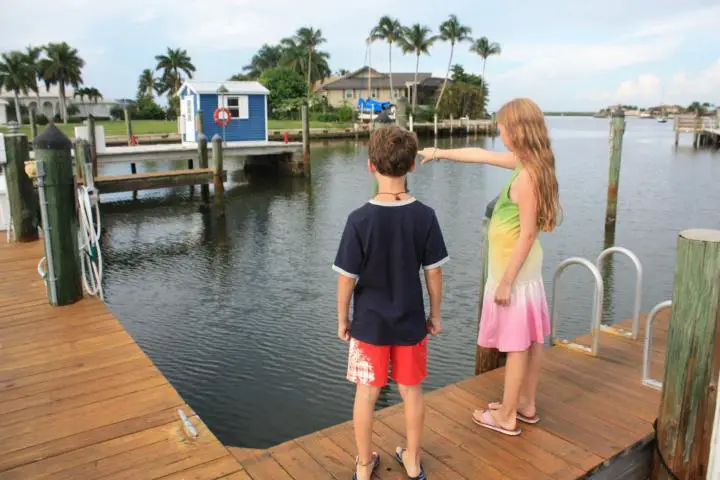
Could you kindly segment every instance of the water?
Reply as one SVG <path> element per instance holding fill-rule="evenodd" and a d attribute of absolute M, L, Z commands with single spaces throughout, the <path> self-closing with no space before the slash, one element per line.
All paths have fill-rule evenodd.
<path fill-rule="evenodd" d="M 198 202 L 189 198 L 189 188 L 142 193 L 138 202 L 127 202 L 129 195 L 121 194 L 103 199 L 103 223 L 107 227 L 105 285 L 108 305 L 182 395 L 223 442 L 230 445 L 262 448 L 350 419 L 353 389 L 344 379 L 347 347 L 336 339 L 335 274 L 330 270 L 346 215 L 368 198 L 372 187 L 366 168 L 367 144 L 341 141 L 313 144 L 312 179 L 246 179 L 240 171 L 232 173 L 225 224 L 198 211 Z M 643 311 L 671 297 L 676 237 L 679 230 L 692 227 L 720 228 L 720 153 L 673 147 L 672 125 L 629 119 L 625 137 L 620 187 L 616 244 L 630 248 L 640 257 L 645 269 Z M 412 193 L 436 209 L 452 260 L 446 267 L 446 293 L 443 312 L 446 333 L 431 342 L 428 389 L 434 389 L 472 375 L 474 366 L 482 217 L 486 204 L 498 193 L 510 173 L 493 167 L 441 163 L 420 167 L 409 180 Z M 558 231 L 541 237 L 545 253 L 545 273 L 548 295 L 555 266 L 570 255 L 593 259 L 602 251 L 607 178 L 608 123 L 595 118 L 549 117 L 565 217 Z M 572 337 L 589 331 L 592 286 L 589 274 L 575 267 L 564 274 L 559 295 L 562 335 Z M 618 258 L 609 278 L 606 322 L 631 317 L 635 276 L 628 259 Z M 399 401 L 393 386 L 383 392 L 380 402 L 383 407 Z M 469 144 L 502 149 L 500 139 L 470 139 Z M 139 170 L 166 168 L 157 164 L 139 165 Z M 114 166 L 108 172 L 123 173 L 127 166 Z M 466 146 L 465 138 L 452 140 L 453 146 Z M 238 162 L 228 161 L 228 169 L 238 168 Z"/>

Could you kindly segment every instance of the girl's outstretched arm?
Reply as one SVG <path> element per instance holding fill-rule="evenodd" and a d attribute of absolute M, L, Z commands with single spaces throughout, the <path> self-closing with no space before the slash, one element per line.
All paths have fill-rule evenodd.
<path fill-rule="evenodd" d="M 465 163 L 474 163 L 487 164 L 509 169 L 513 169 L 518 165 L 518 161 L 515 156 L 510 152 L 495 152 L 480 148 L 437 149 L 433 147 L 429 147 L 417 152 L 422 158 L 421 163 L 423 164 L 433 160 L 438 160 L 442 159 Z"/>
<path fill-rule="evenodd" d="M 511 198 L 518 204 L 520 217 L 520 234 L 495 295 L 495 301 L 500 304 L 505 305 L 509 304 L 512 285 L 526 260 L 537 236 L 537 210 L 538 202 L 530 176 L 527 171 L 523 169 L 511 186 Z"/>

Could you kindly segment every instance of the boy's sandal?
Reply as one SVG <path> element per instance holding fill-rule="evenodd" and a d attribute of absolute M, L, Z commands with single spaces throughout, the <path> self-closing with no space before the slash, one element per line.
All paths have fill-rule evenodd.
<path fill-rule="evenodd" d="M 519 410 L 516 412 L 517 420 L 527 424 L 533 425 L 540 422 L 540 418 L 536 412 L 535 417 L 530 417 L 523 415 Z M 488 409 L 493 410 L 497 410 L 501 408 L 501 402 L 497 401 L 498 402 L 492 402 L 488 404 Z"/>
<path fill-rule="evenodd" d="M 403 455 L 407 450 L 401 447 L 397 447 L 395 454 L 395 459 L 405 470 L 407 475 L 407 470 L 404 463 Z M 422 462 L 420 465 L 420 472 L 417 476 L 413 477 L 408 476 L 408 480 L 427 480 L 427 479 Z"/>
<path fill-rule="evenodd" d="M 510 436 L 517 436 L 521 434 L 522 430 L 518 428 L 511 430 L 505 428 L 498 424 L 498 423 L 493 416 L 491 410 L 487 409 L 485 410 L 477 410 L 473 413 L 472 418 L 473 422 L 482 427 Z"/>
<path fill-rule="evenodd" d="M 368 466 L 372 464 L 371 477 L 374 475 L 380 464 L 380 459 L 379 455 L 375 452 L 373 452 L 373 460 L 366 464 L 360 464 L 359 457 L 355 458 L 356 471 L 358 466 Z M 358 480 L 357 471 L 353 473 L 352 480 Z"/>

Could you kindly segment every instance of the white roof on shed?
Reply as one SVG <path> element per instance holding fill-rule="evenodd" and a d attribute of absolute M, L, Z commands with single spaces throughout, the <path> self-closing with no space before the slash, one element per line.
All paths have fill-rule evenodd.
<path fill-rule="evenodd" d="M 229 81 L 219 82 L 187 81 L 182 87 L 186 86 L 191 90 L 197 94 L 217 94 L 218 89 L 223 85 L 227 90 L 227 95 L 250 94 L 258 94 L 267 95 L 270 91 L 258 82 L 252 81 Z"/>
<path fill-rule="evenodd" d="M 9 103 L 1 98 L 0 99 L 0 105 L 9 105 Z"/>

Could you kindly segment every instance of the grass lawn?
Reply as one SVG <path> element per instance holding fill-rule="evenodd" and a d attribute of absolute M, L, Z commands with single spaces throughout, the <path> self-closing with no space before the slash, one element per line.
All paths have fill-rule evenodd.
<path fill-rule="evenodd" d="M 133 134 L 137 135 L 156 134 L 177 133 L 177 120 L 168 121 L 164 120 L 134 120 L 132 123 Z M 124 121 L 98 121 L 97 124 L 103 126 L 105 131 L 105 136 L 122 136 L 126 135 L 126 130 Z M 301 121 L 297 120 L 269 120 L 269 130 L 301 130 Z M 311 122 L 310 128 L 352 128 L 352 123 L 315 122 Z M 67 124 L 57 123 L 58 128 L 70 138 L 74 138 L 74 128 L 80 124 Z M 30 130 L 29 126 L 25 125 L 19 130 L 30 137 Z M 6 132 L 8 127 L 0 125 L 0 133 Z M 41 133 L 45 126 L 38 126 L 38 131 Z"/>

